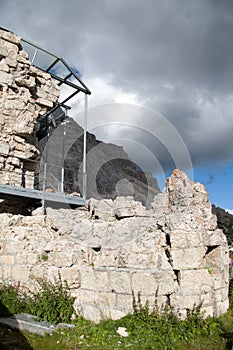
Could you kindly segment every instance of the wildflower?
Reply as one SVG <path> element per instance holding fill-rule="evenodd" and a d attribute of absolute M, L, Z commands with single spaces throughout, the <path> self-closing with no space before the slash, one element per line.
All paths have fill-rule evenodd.
<path fill-rule="evenodd" d="M 19 287 L 19 283 L 18 282 L 14 282 L 12 285 L 12 286 L 16 291 Z"/>

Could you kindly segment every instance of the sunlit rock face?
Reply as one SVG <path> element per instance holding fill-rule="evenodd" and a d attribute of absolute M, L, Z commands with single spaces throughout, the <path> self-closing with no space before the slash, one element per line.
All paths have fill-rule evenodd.
<path fill-rule="evenodd" d="M 36 129 L 37 119 L 53 107 L 58 100 L 59 94 L 59 89 L 56 83 L 52 80 L 50 75 L 30 65 L 27 53 L 23 51 L 20 42 L 20 38 L 14 34 L 5 30 L 0 29 L 0 182 L 12 185 L 22 185 L 22 177 L 26 182 L 28 187 L 33 187 L 34 164 L 27 164 L 26 160 L 31 159 L 35 159 L 40 155 L 37 146 Z"/>
<path fill-rule="evenodd" d="M 101 318 L 119 318 L 133 311 L 132 294 L 136 296 L 140 293 L 142 303 L 148 302 L 152 310 L 156 298 L 159 309 L 170 303 L 177 315 L 185 317 L 188 310 L 199 305 L 206 316 L 220 315 L 228 310 L 228 247 L 225 235 L 217 226 L 216 217 L 212 214 L 207 192 L 202 185 L 190 181 L 182 171 L 176 169 L 166 183 L 166 192 L 156 195 L 149 211 L 132 197 L 118 197 L 114 200 L 108 199 L 90 199 L 85 207 L 74 210 L 68 209 L 55 210 L 48 207 L 45 219 L 39 208 L 32 212 L 32 216 L 13 215 L 4 213 L 0 214 L 1 230 L 1 279 L 7 281 L 19 281 L 30 289 L 35 287 L 33 277 L 42 277 L 52 279 L 60 273 L 63 279 L 67 280 L 73 294 L 76 298 L 75 305 L 81 316 L 98 322 Z"/>

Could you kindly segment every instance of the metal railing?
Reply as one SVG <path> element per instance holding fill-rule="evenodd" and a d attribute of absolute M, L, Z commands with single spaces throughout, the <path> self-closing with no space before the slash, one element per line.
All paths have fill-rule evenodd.
<path fill-rule="evenodd" d="M 48 113 L 49 114 L 56 110 L 60 106 L 68 108 L 65 104 L 76 95 L 80 92 L 84 93 L 86 95 L 90 95 L 91 92 L 84 82 L 81 79 L 78 71 L 72 68 L 62 57 L 58 56 L 42 47 L 24 38 L 21 38 L 21 43 L 24 50 L 28 53 L 31 64 L 47 73 L 49 73 L 53 79 L 57 80 L 59 86 L 63 85 L 67 86 L 73 91 L 61 101 L 54 106 Z"/>
<path fill-rule="evenodd" d="M 50 163 L 45 163 L 41 161 L 26 159 L 28 160 L 22 161 L 20 167 L 15 167 L 8 164 L 8 168 L 2 168 L 0 171 L 0 183 L 6 184 L 18 187 L 20 187 L 42 191 L 48 191 L 57 193 L 70 194 L 74 192 L 81 192 L 78 182 L 78 173 L 82 175 L 82 172 L 78 172 L 72 168 L 62 166 Z"/>

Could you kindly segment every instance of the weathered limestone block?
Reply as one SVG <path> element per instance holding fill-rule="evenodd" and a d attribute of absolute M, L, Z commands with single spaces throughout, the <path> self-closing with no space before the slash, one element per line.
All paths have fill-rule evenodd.
<path fill-rule="evenodd" d="M 100 309 L 96 304 L 96 306 L 83 303 L 82 302 L 81 309 L 81 315 L 86 319 L 92 320 L 94 322 L 98 322 L 103 318 L 103 314 Z"/>
<path fill-rule="evenodd" d="M 167 200 L 169 204 L 169 208 L 171 211 L 184 212 L 190 212 L 194 211 L 201 215 L 203 214 L 202 210 L 205 209 L 210 206 L 208 198 L 208 194 L 205 189 L 204 186 L 198 183 L 194 183 L 188 179 L 187 175 L 183 172 L 181 170 L 175 169 L 172 174 L 170 178 L 168 178 L 166 183 L 167 189 Z"/>
<path fill-rule="evenodd" d="M 223 241 L 226 245 L 227 243 L 227 239 L 223 232 L 219 229 L 214 230 L 216 231 L 204 231 L 203 236 L 203 243 L 207 246 L 211 247 L 218 246 L 222 245 Z"/>
<path fill-rule="evenodd" d="M 79 270 L 77 266 L 73 266 L 71 267 L 62 269 L 61 274 L 61 278 L 64 280 L 66 280 L 69 287 L 72 291 L 75 290 L 79 289 L 81 285 L 80 274 Z M 55 275 L 54 273 L 54 277 L 57 278 L 58 274 L 57 272 Z"/>
<path fill-rule="evenodd" d="M 3 60 L 1 61 L 0 62 L 0 71 L 8 73 L 10 70 L 10 69 L 7 63 Z"/>
<path fill-rule="evenodd" d="M 227 299 L 227 300 L 219 302 L 216 302 L 213 314 L 211 315 L 220 315 L 224 314 L 229 307 L 229 299 Z"/>
<path fill-rule="evenodd" d="M 6 50 L 10 52 L 11 51 L 19 52 L 17 51 L 19 51 L 18 46 L 20 44 L 16 44 L 6 40 L 2 38 L 0 38 L 0 47 L 2 47 L 6 48 Z M 1 33 L 3 32 L 1 29 Z"/>
<path fill-rule="evenodd" d="M 202 300 L 200 295 L 188 295 L 184 296 L 184 295 L 179 296 L 181 295 L 172 294 L 170 297 L 170 301 L 171 305 L 175 305 L 178 310 L 187 310 L 187 309 L 191 310 L 195 307 L 199 306 Z"/>
<path fill-rule="evenodd" d="M 88 202 L 89 211 L 90 211 L 93 217 L 100 219 L 110 219 L 114 218 L 121 219 L 126 217 L 145 216 L 150 216 L 145 207 L 139 202 L 135 201 L 133 197 L 128 196 L 126 197 L 118 197 L 113 201 L 110 199 L 105 199 L 98 201 L 94 199 L 90 199 Z"/>
<path fill-rule="evenodd" d="M 29 56 L 28 55 L 25 51 L 21 50 L 20 50 L 18 54 L 18 56 L 17 61 L 24 64 L 27 63 L 25 64 L 29 65 L 28 60 L 29 60 Z"/>
<path fill-rule="evenodd" d="M 20 255 L 20 253 L 17 253 L 15 256 L 15 264 L 18 265 L 32 266 L 40 262 L 40 258 L 39 254 L 33 253 L 29 253 L 26 255 L 23 251 Z"/>
<path fill-rule="evenodd" d="M 130 276 L 129 272 L 125 271 L 110 271 L 109 274 L 109 279 L 111 290 L 117 293 L 126 293 L 130 294 L 132 293 L 132 289 L 131 285 Z"/>
<path fill-rule="evenodd" d="M 72 238 L 83 241 L 89 241 L 93 236 L 93 225 L 91 221 L 87 219 L 82 219 L 82 220 L 73 226 L 73 228 L 71 234 Z"/>
<path fill-rule="evenodd" d="M 164 271 L 162 275 L 160 272 L 149 272 L 139 271 L 141 272 L 136 272 L 132 273 L 132 288 L 135 294 L 137 295 L 139 291 L 142 295 L 153 295 L 155 296 L 158 292 L 158 295 L 164 295 L 171 294 L 175 292 L 177 288 L 177 284 L 175 281 L 175 275 L 170 271 Z"/>
<path fill-rule="evenodd" d="M 79 214 L 79 212 L 74 210 L 69 210 L 61 209 L 58 211 L 54 210 L 50 208 L 47 208 L 46 212 L 47 216 L 46 216 L 48 224 L 54 229 L 58 230 L 60 235 L 69 234 L 73 232 L 74 230 L 74 235 L 76 234 L 75 233 L 78 228 L 78 223 L 80 222 L 80 218 L 84 219 L 90 215 L 86 212 L 83 212 Z M 84 228 L 86 232 L 87 231 L 84 227 L 82 224 L 83 230 Z M 81 225 L 80 227 L 80 231 L 81 231 Z"/>
<path fill-rule="evenodd" d="M 213 284 L 213 280 L 210 272 L 206 269 L 197 269 L 195 270 L 185 270 L 180 272 L 180 286 L 182 293 L 184 296 L 189 295 L 199 295 L 212 290 Z"/>
<path fill-rule="evenodd" d="M 0 142 L 0 154 L 3 155 L 7 156 L 9 153 L 10 149 L 9 144 L 4 142 Z"/>
<path fill-rule="evenodd" d="M 104 199 L 100 201 L 96 200 L 92 198 L 88 202 L 88 209 L 93 217 L 97 219 L 101 219 L 103 220 L 111 218 L 115 218 L 114 208 L 113 201 L 110 199 Z"/>
<path fill-rule="evenodd" d="M 15 83 L 19 86 L 25 87 L 30 89 L 31 88 L 32 88 L 36 85 L 35 78 L 36 77 L 28 76 L 25 74 L 24 76 L 20 75 L 19 76 L 15 76 Z"/>
<path fill-rule="evenodd" d="M 8 157 L 6 160 L 6 164 L 11 164 L 17 167 L 21 166 L 20 165 L 20 161 L 19 158 L 13 157 Z"/>
<path fill-rule="evenodd" d="M 4 56 L 5 61 L 7 65 L 11 68 L 15 69 L 18 68 L 18 58 L 19 53 L 15 51 L 7 51 L 6 49 L 6 56 Z M 1 48 L 0 50 L 1 52 Z"/>
<path fill-rule="evenodd" d="M 117 266 L 121 268 L 132 268 L 139 269 L 143 266 L 147 266 L 147 268 L 152 269 L 156 269 L 159 263 L 159 256 L 158 252 L 152 251 L 148 251 L 145 249 L 137 251 L 139 252 L 134 252 L 130 250 L 130 245 L 127 246 L 122 248 L 121 248 L 117 257 Z"/>
<path fill-rule="evenodd" d="M 116 251 L 114 255 L 113 252 L 111 249 L 100 249 L 102 250 L 95 252 L 92 248 L 92 255 L 90 258 L 90 263 L 94 265 L 94 267 L 98 268 L 103 267 L 116 268 L 117 266 L 117 253 Z"/>
<path fill-rule="evenodd" d="M 141 202 L 139 202 L 135 201 L 133 197 L 117 197 L 114 201 L 114 205 L 115 209 L 114 210 L 115 216 L 119 219 L 121 219 L 127 217 L 143 216 L 147 216 L 146 208 L 143 206 Z"/>
<path fill-rule="evenodd" d="M 132 288 L 136 296 L 138 293 L 138 292 L 144 295 L 155 295 L 156 291 L 158 287 L 158 280 L 157 282 L 154 276 L 151 272 L 145 272 L 142 271 L 138 272 L 133 272 L 132 275 Z"/>
<path fill-rule="evenodd" d="M 7 49 L 3 46 L 0 45 L 0 59 L 7 57 L 8 53 Z"/>
<path fill-rule="evenodd" d="M 166 194 L 164 193 L 158 193 L 154 198 L 151 204 L 151 215 L 158 218 L 159 217 L 165 214 L 165 212 L 167 208 L 166 198 Z"/>
<path fill-rule="evenodd" d="M 219 271 L 223 271 L 222 272 L 227 270 L 226 267 L 227 266 L 229 265 L 229 259 L 228 250 L 221 246 L 210 246 L 206 248 L 205 261 L 205 265 L 209 268 L 210 268 L 213 273 L 218 273 Z"/>
<path fill-rule="evenodd" d="M 23 283 L 27 282 L 27 281 L 29 278 L 30 272 L 28 267 L 24 265 L 20 264 L 22 265 L 13 266 L 12 269 L 11 276 L 12 274 L 12 279 L 15 281 L 19 281 Z"/>
<path fill-rule="evenodd" d="M 169 238 L 170 236 L 171 247 L 175 249 L 175 248 L 179 248 L 182 249 L 187 248 L 191 246 L 194 247 L 198 247 L 203 246 L 202 240 L 202 236 L 201 231 L 191 231 L 181 230 L 179 226 L 178 228 L 173 230 L 170 235 Z"/>
<path fill-rule="evenodd" d="M 99 270 L 92 269 L 84 270 L 83 268 L 83 271 L 80 271 L 81 285 L 82 289 L 95 290 L 105 292 L 110 292 L 111 290 L 109 283 L 108 272 Z"/>
<path fill-rule="evenodd" d="M 11 241 L 7 242 L 6 241 L 7 247 L 7 251 L 13 255 L 16 253 L 22 253 L 24 250 L 26 245 L 25 242 Z"/>
<path fill-rule="evenodd" d="M 4 125 L 5 123 L 5 116 L 4 115 L 0 115 L 0 125 Z"/>
<path fill-rule="evenodd" d="M 37 101 L 37 104 L 47 107 L 48 107 L 52 108 L 53 106 L 53 102 L 50 101 L 46 99 L 40 98 L 39 98 L 35 101 Z"/>
<path fill-rule="evenodd" d="M 0 264 L 9 265 L 13 265 L 15 261 L 14 255 L 0 255 Z"/>
<path fill-rule="evenodd" d="M 0 33 L 0 38 L 5 40 L 9 42 L 17 45 L 20 44 L 20 39 L 21 41 L 20 37 L 9 31 L 1 30 Z"/>
<path fill-rule="evenodd" d="M 170 253 L 172 261 L 173 268 L 177 270 L 199 269 L 203 267 L 204 267 L 204 260 L 206 249 L 206 248 L 202 246 L 202 247 L 193 248 L 177 249 L 171 249 Z"/>
<path fill-rule="evenodd" d="M 118 293 L 120 294 L 116 294 L 116 305 L 118 309 L 124 310 L 125 314 L 128 314 L 133 312 L 133 297 L 132 293 L 130 298 L 128 294 L 122 294 Z M 149 295 L 147 298 L 148 302 L 150 299 Z M 152 302 L 150 305 L 154 303 L 154 301 L 153 299 Z M 154 295 L 153 298 L 154 299 Z"/>
<path fill-rule="evenodd" d="M 0 71 L 0 80 L 1 84 L 6 84 L 4 85 L 12 86 L 13 84 L 13 76 L 8 72 L 1 70 Z"/>
<path fill-rule="evenodd" d="M 214 292 L 214 296 L 216 299 L 221 301 L 222 302 L 226 301 L 228 298 L 228 291 L 224 288 L 220 288 L 222 289 L 219 289 L 215 291 Z"/>
<path fill-rule="evenodd" d="M 76 306 L 81 306 L 84 300 L 86 304 L 94 305 L 98 303 L 98 298 L 100 293 L 98 293 L 98 291 L 82 289 L 83 288 L 79 288 L 73 292 L 73 294 L 75 297 L 76 298 L 75 303 Z"/>
<path fill-rule="evenodd" d="M 224 270 L 223 272 L 219 271 L 217 273 L 213 273 L 212 269 L 211 268 L 207 268 L 211 273 L 213 277 L 213 282 L 214 290 L 219 290 L 217 289 L 226 288 L 227 290 L 228 286 L 229 276 L 229 272 Z"/>

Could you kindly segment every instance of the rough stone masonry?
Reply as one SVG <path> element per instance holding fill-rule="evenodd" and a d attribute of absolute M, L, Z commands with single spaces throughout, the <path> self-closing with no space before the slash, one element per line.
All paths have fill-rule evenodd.
<path fill-rule="evenodd" d="M 36 123 L 39 116 L 45 114 L 58 100 L 60 91 L 56 83 L 52 80 L 50 75 L 31 65 L 26 52 L 22 50 L 19 37 L 10 32 L 0 29 L 0 182 L 11 185 L 22 185 L 22 179 L 24 179 L 24 185 L 29 188 L 33 188 L 34 176 L 34 171 L 36 167 L 36 163 L 26 161 L 30 159 L 35 159 L 40 154 L 37 147 L 36 130 Z"/>
<path fill-rule="evenodd" d="M 200 305 L 207 315 L 219 315 L 227 311 L 228 305 L 228 247 L 225 235 L 217 228 L 216 217 L 212 214 L 207 192 L 201 184 L 191 182 L 182 171 L 175 170 L 166 185 L 166 193 L 157 194 L 150 210 L 146 210 L 140 202 L 136 202 L 130 197 L 119 197 L 115 200 L 90 200 L 87 208 L 73 210 L 65 209 L 56 210 L 48 208 L 45 220 L 37 208 L 31 217 L 4 213 L 0 215 L 1 238 L 0 243 L 0 280 L 12 283 L 18 282 L 31 289 L 35 287 L 35 276 L 52 279 L 60 273 L 62 278 L 67 280 L 73 294 L 76 298 L 75 305 L 79 313 L 86 318 L 95 321 L 105 318 L 117 319 L 133 311 L 132 304 L 132 292 L 136 295 L 140 292 L 142 303 L 148 302 L 153 309 L 156 294 L 159 308 L 169 302 L 181 316 L 185 316 L 188 310 Z"/>
<path fill-rule="evenodd" d="M 35 276 L 52 279 L 60 273 L 62 278 L 67 280 L 73 294 L 76 298 L 75 305 L 79 313 L 87 318 L 98 322 L 101 318 L 119 318 L 132 311 L 132 293 L 141 295 L 142 304 L 148 300 L 151 309 L 154 305 L 156 293 L 159 308 L 169 301 L 180 315 L 185 316 L 187 310 L 199 305 L 207 315 L 220 315 L 228 309 L 228 248 L 226 238 L 223 233 L 217 226 L 216 218 L 212 213 L 206 190 L 201 184 L 191 182 L 182 171 L 176 169 L 166 183 L 166 192 L 155 196 L 150 210 L 146 210 L 140 202 L 134 201 L 132 197 L 118 197 L 114 200 L 89 200 L 86 207 L 74 210 L 68 209 L 55 210 L 48 208 L 46 216 L 40 215 L 40 209 L 35 210 L 32 216 L 15 215 L 8 213 L 0 213 L 0 281 L 12 283 L 19 282 L 30 289 L 36 288 Z M 49 75 L 30 65 L 26 53 L 21 50 L 20 39 L 12 33 L 0 30 L 0 182 L 15 185 L 21 185 L 22 173 L 28 171 L 28 180 L 32 170 L 26 168 L 27 160 L 35 158 L 38 153 L 35 134 L 37 119 L 56 103 L 59 95 L 59 89 Z"/>

